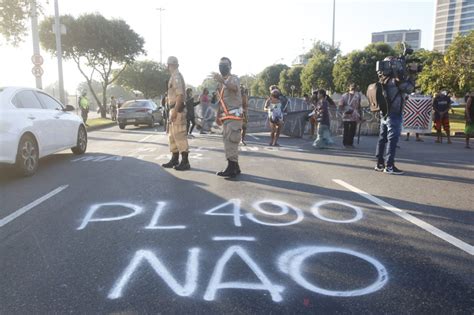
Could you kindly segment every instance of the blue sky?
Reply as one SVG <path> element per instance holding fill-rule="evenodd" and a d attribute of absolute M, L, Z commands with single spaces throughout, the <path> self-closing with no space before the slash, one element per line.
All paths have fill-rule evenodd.
<path fill-rule="evenodd" d="M 233 2 L 204 0 L 198 1 L 187 1 L 179 0 L 169 1 L 135 0 L 131 2 L 84 0 L 79 1 L 59 0 L 59 6 L 61 14 L 79 15 L 83 13 L 97 12 L 109 18 L 122 18 L 138 33 L 145 38 L 148 55 L 140 58 L 159 61 L 159 14 L 156 8 L 163 7 L 163 61 L 170 55 L 175 55 L 179 58 L 182 72 L 187 83 L 198 86 L 211 71 L 216 71 L 220 56 L 228 56 L 233 62 L 233 72 L 240 75 L 247 74 L 256 74 L 269 65 L 280 62 L 289 64 L 299 54 L 310 49 L 313 40 L 322 40 L 330 43 L 332 36 L 332 0 L 253 1 L 243 0 Z M 344 53 L 363 48 L 370 43 L 372 32 L 401 29 L 422 29 L 422 48 L 432 49 L 435 6 L 435 1 L 421 0 L 414 1 L 370 0 L 351 1 L 347 0 L 336 0 L 336 41 Z M 17 48 L 2 45 L 0 59 L 0 86 L 11 85 L 34 86 L 35 82 L 31 72 L 32 64 L 30 60 L 32 53 L 31 37 L 27 37 L 22 45 Z M 72 62 L 65 62 L 64 67 L 65 86 L 70 94 L 75 94 L 77 85 L 83 80 Z M 57 81 L 57 62 L 45 52 L 41 52 L 45 58 L 43 84 L 45 86 Z M 46 14 L 53 14 L 53 0 L 44 6 Z"/>

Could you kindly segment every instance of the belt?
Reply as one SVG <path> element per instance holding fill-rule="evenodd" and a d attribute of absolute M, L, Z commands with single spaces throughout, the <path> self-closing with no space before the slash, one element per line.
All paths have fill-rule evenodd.
<path fill-rule="evenodd" d="M 238 116 L 236 117 L 241 117 L 242 115 L 242 111 L 239 107 L 238 109 L 234 109 L 229 111 L 228 113 L 231 115 Z"/>

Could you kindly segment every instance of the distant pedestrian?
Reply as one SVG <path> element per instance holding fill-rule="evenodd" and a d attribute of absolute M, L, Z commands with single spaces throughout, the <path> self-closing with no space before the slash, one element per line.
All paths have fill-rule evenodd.
<path fill-rule="evenodd" d="M 319 101 L 317 96 L 318 92 L 314 90 L 310 101 L 311 105 L 310 109 L 312 109 L 312 111 L 309 115 L 310 131 L 310 138 L 314 140 L 315 138 L 315 132 L 317 129 L 318 124 L 317 117 L 317 107 L 318 101 Z"/>
<path fill-rule="evenodd" d="M 441 126 L 443 129 L 446 133 L 448 141 L 448 144 L 451 144 L 450 133 L 449 111 L 451 108 L 451 99 L 446 95 L 439 92 L 435 97 L 433 101 L 434 118 L 434 122 L 435 128 L 437 132 L 437 138 L 436 143 L 442 143 Z"/>
<path fill-rule="evenodd" d="M 423 139 L 422 140 L 419 133 L 415 133 L 417 143 L 418 142 L 424 142 Z M 409 141 L 410 136 L 410 132 L 407 132 L 407 134 L 405 140 L 405 141 Z"/>
<path fill-rule="evenodd" d="M 466 121 L 465 128 L 466 143 L 465 147 L 466 149 L 470 149 L 471 148 L 469 144 L 470 137 L 474 137 L 474 92 L 469 93 L 471 94 L 466 95 L 466 99 L 465 97 L 466 103 L 465 117 Z"/>
<path fill-rule="evenodd" d="M 200 104 L 200 102 L 198 101 L 194 101 L 193 92 L 192 88 L 187 88 L 186 91 L 186 99 L 185 103 L 186 107 L 187 114 L 186 112 L 187 126 L 187 134 L 192 136 L 192 132 L 195 126 L 195 112 L 194 107 Z"/>
<path fill-rule="evenodd" d="M 248 96 L 249 92 L 247 88 L 242 84 L 240 86 L 242 97 L 242 111 L 243 109 L 242 123 L 241 142 L 244 146 L 246 145 L 245 138 L 247 129 L 248 119 L 249 119 L 248 114 Z"/>
<path fill-rule="evenodd" d="M 112 121 L 116 121 L 117 119 L 117 102 L 115 98 L 115 96 L 111 96 L 110 106 L 111 116 Z"/>
<path fill-rule="evenodd" d="M 270 99 L 266 103 L 264 108 L 268 114 L 268 118 L 271 130 L 271 140 L 269 144 L 271 146 L 279 146 L 278 141 L 281 131 L 283 127 L 283 105 L 280 99 L 280 93 L 278 89 L 274 89 L 270 95 Z"/>
<path fill-rule="evenodd" d="M 167 99 L 167 92 L 165 92 L 163 97 L 161 100 L 161 104 L 163 112 L 164 130 L 165 134 L 169 132 L 168 128 L 169 116 L 169 111 Z M 168 84 L 168 80 L 166 83 L 166 87 Z"/>
<path fill-rule="evenodd" d="M 349 86 L 349 91 L 343 94 L 340 100 L 339 105 L 339 110 L 342 114 L 343 125 L 344 129 L 343 136 L 343 144 L 345 148 L 354 148 L 353 142 L 355 134 L 356 134 L 357 124 L 360 120 L 361 102 L 361 98 L 359 93 L 357 92 L 356 85 L 352 83 Z"/>
<path fill-rule="evenodd" d="M 318 121 L 317 138 L 313 143 L 313 147 L 321 149 L 327 148 L 330 145 L 334 143 L 331 137 L 330 130 L 329 105 L 326 95 L 326 90 L 322 89 L 318 91 L 317 96 L 318 101 L 316 109 L 317 121 Z"/>
<path fill-rule="evenodd" d="M 87 93 L 85 92 L 83 92 L 79 98 L 78 103 L 81 110 L 81 116 L 83 120 L 85 125 L 88 126 L 87 122 L 89 110 L 89 101 L 87 98 Z"/>
<path fill-rule="evenodd" d="M 201 125 L 201 129 L 200 133 L 203 134 L 211 130 L 211 126 L 210 126 L 212 122 L 209 121 L 211 117 L 210 116 L 211 104 L 212 100 L 209 96 L 209 90 L 206 88 L 204 88 L 202 93 L 200 97 L 200 107 Z M 213 103 L 217 103 L 217 97 L 216 97 Z M 215 94 L 216 93 L 213 93 L 213 98 Z"/>

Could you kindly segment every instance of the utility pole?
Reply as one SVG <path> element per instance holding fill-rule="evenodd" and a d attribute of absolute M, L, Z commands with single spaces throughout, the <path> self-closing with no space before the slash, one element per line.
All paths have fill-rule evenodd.
<path fill-rule="evenodd" d="M 58 71 L 59 91 L 60 99 L 61 103 L 66 104 L 64 89 L 63 75 L 62 60 L 62 54 L 61 33 L 61 29 L 59 13 L 58 0 L 54 0 L 55 8 L 55 30 L 56 46 L 58 65 Z"/>
<path fill-rule="evenodd" d="M 332 38 L 332 48 L 336 47 L 335 46 L 335 1 L 337 0 L 333 0 L 333 21 Z"/>
<path fill-rule="evenodd" d="M 162 13 L 165 9 L 160 7 L 160 8 L 155 9 L 158 10 L 160 13 L 160 64 L 162 64 Z"/>
<path fill-rule="evenodd" d="M 37 7 L 36 0 L 31 0 L 31 25 L 32 29 L 33 49 L 33 55 L 32 60 L 35 65 L 34 71 L 36 82 L 36 89 L 42 89 L 42 77 L 41 79 L 42 72 L 41 65 L 43 61 L 42 57 L 40 55 L 39 37 L 38 28 L 38 24 Z"/>

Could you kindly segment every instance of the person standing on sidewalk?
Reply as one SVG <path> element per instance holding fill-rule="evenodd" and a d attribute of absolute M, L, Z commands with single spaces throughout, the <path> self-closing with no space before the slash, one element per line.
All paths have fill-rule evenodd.
<path fill-rule="evenodd" d="M 170 56 L 167 61 L 167 66 L 171 76 L 168 83 L 168 105 L 170 110 L 169 125 L 169 144 L 172 157 L 170 161 L 162 165 L 165 168 L 174 168 L 179 171 L 190 170 L 190 164 L 188 159 L 189 149 L 186 128 L 186 108 L 184 103 L 185 99 L 185 84 L 184 79 L 178 69 L 179 67 L 178 59 L 174 56 Z M 181 153 L 182 159 L 179 163 L 179 156 Z"/>
<path fill-rule="evenodd" d="M 216 123 L 223 127 L 223 138 L 225 154 L 228 164 L 225 170 L 217 173 L 218 176 L 234 178 L 241 173 L 240 167 L 238 163 L 238 150 L 241 139 L 242 121 L 243 112 L 242 107 L 242 95 L 240 89 L 240 85 L 239 78 L 231 73 L 232 64 L 230 59 L 226 57 L 221 57 L 219 64 L 219 69 L 220 73 L 213 74 L 214 80 L 218 82 L 219 100 L 219 107 L 216 118 Z"/>
<path fill-rule="evenodd" d="M 433 101 L 434 119 L 435 128 L 437 132 L 437 138 L 436 143 L 442 143 L 442 139 L 441 128 L 442 126 L 446 133 L 448 142 L 448 144 L 451 144 L 450 133 L 449 111 L 451 108 L 451 99 L 446 95 L 439 92 L 435 97 Z"/>
<path fill-rule="evenodd" d="M 474 92 L 469 92 L 471 93 L 466 96 L 466 102 L 465 117 L 466 121 L 465 128 L 466 143 L 465 147 L 466 149 L 470 149 L 471 148 L 469 144 L 470 137 L 474 136 Z"/>
<path fill-rule="evenodd" d="M 187 123 L 187 132 L 188 136 L 193 137 L 192 132 L 195 126 L 195 112 L 194 107 L 201 103 L 198 101 L 194 101 L 193 92 L 192 88 L 187 88 L 186 91 L 186 103 L 185 101 L 186 107 L 186 111 L 187 111 L 186 115 Z"/>
<path fill-rule="evenodd" d="M 115 96 L 111 96 L 110 106 L 111 118 L 112 121 L 116 121 L 117 119 L 117 102 L 115 98 Z"/>
<path fill-rule="evenodd" d="M 317 132 L 317 139 L 313 143 L 313 147 L 320 149 L 328 148 L 328 146 L 334 143 L 331 137 L 330 128 L 329 106 L 329 102 L 327 99 L 326 91 L 324 89 L 320 89 L 316 95 L 313 94 L 313 98 L 316 98 L 317 100 L 316 112 L 318 125 Z"/>
<path fill-rule="evenodd" d="M 243 119 L 241 137 L 241 142 L 245 147 L 246 145 L 245 138 L 247 129 L 248 119 L 248 96 L 249 92 L 247 88 L 242 84 L 240 86 L 242 98 Z"/>
<path fill-rule="evenodd" d="M 78 101 L 80 109 L 81 109 L 81 116 L 85 125 L 88 126 L 87 122 L 89 110 L 89 101 L 87 98 L 87 93 L 85 92 L 83 92 L 79 98 L 79 101 Z"/>
<path fill-rule="evenodd" d="M 343 138 L 343 144 L 345 148 L 354 148 L 353 142 L 357 127 L 358 120 L 360 122 L 361 99 L 360 94 L 356 90 L 356 85 L 352 83 L 349 86 L 349 90 L 346 94 L 345 92 L 339 102 L 339 110 L 342 114 L 343 124 L 344 129 Z"/>

